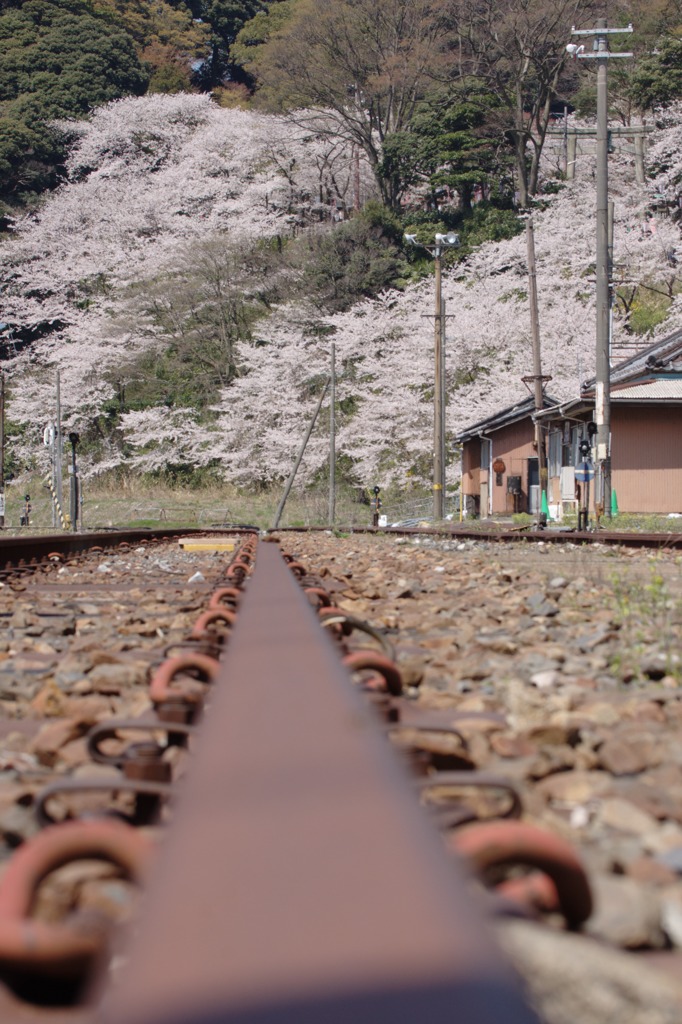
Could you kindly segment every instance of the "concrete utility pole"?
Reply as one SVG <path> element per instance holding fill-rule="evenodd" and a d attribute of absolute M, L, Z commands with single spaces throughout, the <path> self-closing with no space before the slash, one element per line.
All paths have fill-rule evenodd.
<path fill-rule="evenodd" d="M 336 378 L 335 355 L 335 344 L 331 343 L 330 391 L 330 439 L 329 462 L 329 525 L 333 528 L 335 521 L 335 499 L 336 495 L 335 474 L 335 439 L 336 433 L 335 429 L 336 423 L 335 417 L 336 405 Z"/>
<path fill-rule="evenodd" d="M 441 451 L 440 457 L 441 465 L 441 491 L 443 498 L 443 515 L 446 514 L 446 447 L 445 443 L 446 431 L 446 413 L 447 399 L 446 376 L 446 327 L 447 323 L 446 304 L 443 298 L 441 304 L 441 330 L 440 373 L 440 393 L 441 415 L 440 437 Z"/>
<path fill-rule="evenodd" d="M 613 34 L 632 33 L 632 28 L 609 29 L 605 18 L 599 18 L 595 29 L 572 31 L 573 36 L 593 37 L 593 52 L 588 52 L 570 43 L 569 50 L 579 59 L 597 59 L 597 191 L 596 214 L 596 303 L 597 309 L 596 332 L 595 393 L 596 453 L 595 464 L 597 475 L 596 502 L 602 505 L 603 513 L 611 517 L 610 412 L 610 371 L 609 346 L 610 291 L 608 221 L 608 109 L 607 64 L 610 57 L 633 57 L 632 53 L 609 53 L 608 37 Z"/>
<path fill-rule="evenodd" d="M 0 370 L 0 529 L 4 529 L 5 523 L 5 497 L 4 474 L 5 434 L 5 382 L 4 373 Z"/>
<path fill-rule="evenodd" d="M 444 249 L 459 246 L 459 234 L 452 232 L 446 234 L 436 233 L 434 245 L 427 245 L 417 241 L 416 235 L 405 234 L 404 239 L 408 244 L 420 246 L 430 253 L 435 260 L 434 355 L 434 431 L 433 454 L 433 516 L 436 521 L 443 519 L 444 513 L 445 447 L 445 418 L 444 414 L 445 400 L 444 359 L 444 331 L 445 315 L 442 294 L 442 282 L 441 259 Z"/>
<path fill-rule="evenodd" d="M 444 515 L 443 502 L 443 460 L 444 440 L 442 436 L 443 417 L 442 360 L 442 282 L 441 263 L 442 247 L 437 243 L 433 250 L 435 261 L 435 305 L 434 328 L 434 361 L 435 365 L 434 384 L 434 438 L 433 447 L 434 453 L 433 476 L 433 515 L 435 521 L 442 520 Z"/>
<path fill-rule="evenodd" d="M 63 501 L 63 483 L 62 470 L 63 448 L 61 409 L 60 376 L 60 372 L 58 369 L 56 377 L 56 433 L 54 447 L 54 487 L 61 508 Z"/>

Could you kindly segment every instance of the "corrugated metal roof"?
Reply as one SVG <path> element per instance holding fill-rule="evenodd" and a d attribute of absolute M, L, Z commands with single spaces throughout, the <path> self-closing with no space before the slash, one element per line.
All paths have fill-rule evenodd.
<path fill-rule="evenodd" d="M 682 379 L 667 379 L 663 378 L 642 382 L 628 386 L 614 388 L 611 393 L 611 401 L 619 401 L 664 400 L 682 400 Z"/>
<path fill-rule="evenodd" d="M 611 368 L 611 386 L 622 380 L 631 379 L 652 369 L 652 362 L 673 363 L 682 356 L 682 329 L 677 330 L 653 343 Z M 594 389 L 595 378 L 593 377 L 583 383 L 581 391 L 589 391 Z"/>
<path fill-rule="evenodd" d="M 535 411 L 535 401 L 533 395 L 513 406 L 507 407 L 478 422 L 467 427 L 454 438 L 455 442 L 462 443 L 474 437 L 481 436 L 492 430 L 497 430 L 525 417 Z M 556 399 L 544 394 L 545 407 L 550 407 L 556 404 Z"/>

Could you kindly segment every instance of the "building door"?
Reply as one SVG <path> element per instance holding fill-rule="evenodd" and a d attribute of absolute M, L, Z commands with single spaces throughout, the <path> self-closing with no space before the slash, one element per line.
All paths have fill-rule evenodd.
<path fill-rule="evenodd" d="M 538 458 L 528 458 L 528 512 L 532 514 L 538 514 L 540 511 L 540 506 L 541 500 L 539 474 L 539 462 Z"/>
<path fill-rule="evenodd" d="M 481 518 L 486 518 L 490 516 L 492 512 L 492 471 L 491 467 L 492 459 L 492 442 L 488 439 L 481 439 L 481 457 L 480 464 L 481 472 L 480 495 L 480 512 Z"/>

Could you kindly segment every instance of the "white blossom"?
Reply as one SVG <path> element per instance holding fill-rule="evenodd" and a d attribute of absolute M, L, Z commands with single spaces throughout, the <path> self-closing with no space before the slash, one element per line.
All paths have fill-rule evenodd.
<path fill-rule="evenodd" d="M 26 426 L 18 451 L 26 461 L 46 458 L 39 448 L 43 424 L 54 408 L 54 374 L 60 369 L 65 423 L 76 428 L 92 421 L 112 395 L 111 370 L 158 343 L 150 323 L 126 321 L 129 289 L 143 290 L 165 273 L 176 272 L 197 242 L 218 237 L 239 245 L 291 234 L 318 217 L 330 219 L 338 200 L 352 200 L 353 152 L 343 143 L 302 134 L 280 117 L 216 107 L 206 96 L 179 95 L 116 100 L 75 126 L 68 181 L 20 223 L 2 251 L 3 320 L 10 388 L 9 418 Z M 92 472 L 124 464 L 142 470 L 159 469 L 169 462 L 218 467 L 228 479 L 242 483 L 269 482 L 286 476 L 329 370 L 330 342 L 335 342 L 339 377 L 337 449 L 359 482 L 405 481 L 428 472 L 433 436 L 433 280 L 428 279 L 356 304 L 346 312 L 324 317 L 303 302 L 285 302 L 255 326 L 253 342 L 239 348 L 240 376 L 223 389 L 211 415 L 199 419 L 194 410 L 161 407 L 122 414 L 118 436 L 107 445 Z M 449 437 L 470 423 L 529 395 L 521 378 L 532 373 L 525 236 L 483 245 L 465 261 L 444 269 Z M 546 388 L 556 398 L 576 397 L 580 383 L 594 372 L 595 189 L 591 154 L 580 157 L 577 179 L 546 198 L 534 214 L 543 370 L 551 379 Z M 677 298 L 680 237 L 673 217 L 682 191 L 682 111 L 675 107 L 653 135 L 648 158 L 653 176 L 646 186 L 636 185 L 630 159 L 622 150 L 611 159 L 611 190 L 615 203 L 615 277 L 623 288 L 640 284 L 669 293 L 671 306 L 659 334 L 682 325 L 682 302 Z M 320 470 L 327 457 L 328 411 L 311 438 L 302 472 L 304 480 Z M 614 346 L 631 341 L 623 303 L 616 312 Z M 545 176 L 554 173 L 549 148 Z M 365 190 L 370 173 L 362 167 Z"/>

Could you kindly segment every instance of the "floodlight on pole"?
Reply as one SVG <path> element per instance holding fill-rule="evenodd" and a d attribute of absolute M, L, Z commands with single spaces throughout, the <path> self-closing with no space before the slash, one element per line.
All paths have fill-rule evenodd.
<path fill-rule="evenodd" d="M 434 353 L 435 371 L 434 394 L 434 444 L 433 467 L 433 516 L 436 521 L 444 519 L 445 424 L 444 419 L 445 400 L 444 385 L 444 317 L 442 305 L 441 270 L 441 258 L 444 249 L 457 247 L 460 243 L 460 236 L 454 232 L 447 233 L 436 233 L 433 245 L 419 242 L 414 234 L 405 234 L 404 239 L 408 244 L 420 246 L 431 254 L 435 261 Z"/>

